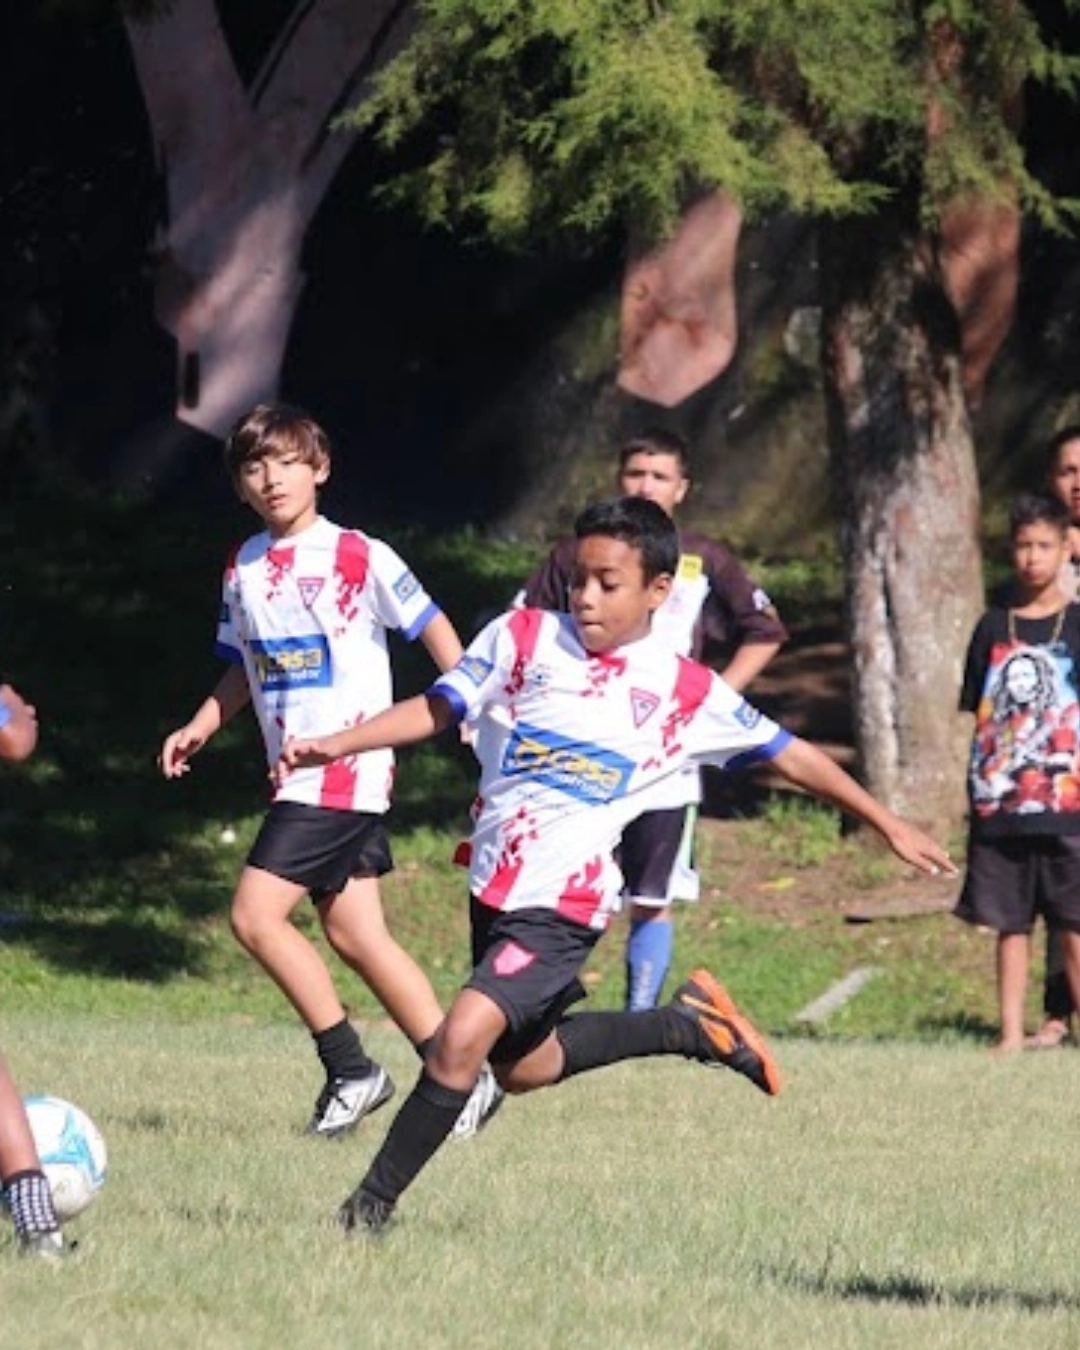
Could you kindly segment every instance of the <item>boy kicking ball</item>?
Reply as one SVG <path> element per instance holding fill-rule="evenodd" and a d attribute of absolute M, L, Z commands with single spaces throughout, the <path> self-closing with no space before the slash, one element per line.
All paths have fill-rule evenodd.
<path fill-rule="evenodd" d="M 622 879 L 612 856 L 625 825 L 649 807 L 658 787 L 692 758 L 733 769 L 768 759 L 788 780 L 873 825 L 902 859 L 931 874 L 954 870 L 947 854 L 922 831 L 888 811 L 823 753 L 774 724 L 708 669 L 671 651 L 650 635 L 651 618 L 670 588 L 680 553 L 675 525 L 661 507 L 638 497 L 591 507 L 578 518 L 569 615 L 526 608 L 498 617 L 479 634 L 460 661 L 423 695 L 401 702 L 363 725 L 325 737 L 294 739 L 285 744 L 279 773 L 325 764 L 379 747 L 418 742 L 467 717 L 477 722 L 475 747 L 482 768 L 470 865 L 473 973 L 454 1001 L 419 1076 L 360 1185 L 338 1212 L 344 1229 L 379 1232 L 389 1220 L 400 1197 L 448 1137 L 487 1057 L 505 1091 L 522 1094 L 627 1059 L 671 1054 L 735 1070 L 769 1096 L 780 1091 L 780 1073 L 764 1040 L 708 971 L 695 971 L 667 1006 L 640 1011 L 585 1012 L 568 1017 L 567 1010 L 586 995 L 578 974 L 617 904 Z"/>

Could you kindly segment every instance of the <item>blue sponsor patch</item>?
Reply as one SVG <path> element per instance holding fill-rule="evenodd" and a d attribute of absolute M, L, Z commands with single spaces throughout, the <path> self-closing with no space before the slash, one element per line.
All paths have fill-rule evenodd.
<path fill-rule="evenodd" d="M 509 776 L 528 775 L 536 781 L 589 804 L 603 804 L 624 795 L 635 767 L 633 762 L 607 748 L 563 737 L 554 732 L 519 723 L 506 745 L 501 768 Z"/>
<path fill-rule="evenodd" d="M 734 710 L 733 716 L 746 730 L 752 730 L 760 721 L 762 715 L 759 709 L 744 700 Z"/>
<path fill-rule="evenodd" d="M 479 687 L 483 684 L 492 669 L 492 663 L 477 656 L 465 654 L 460 660 L 456 668 L 459 672 L 466 676 L 474 686 Z"/>
<path fill-rule="evenodd" d="M 419 592 L 420 586 L 418 579 L 411 571 L 406 571 L 394 582 L 392 588 L 397 599 L 402 605 L 406 604 Z"/>
<path fill-rule="evenodd" d="M 267 693 L 314 687 L 328 687 L 331 683 L 331 664 L 328 642 L 323 634 L 266 641 L 254 640 L 251 645 L 251 655 L 256 677 L 262 690 Z"/>

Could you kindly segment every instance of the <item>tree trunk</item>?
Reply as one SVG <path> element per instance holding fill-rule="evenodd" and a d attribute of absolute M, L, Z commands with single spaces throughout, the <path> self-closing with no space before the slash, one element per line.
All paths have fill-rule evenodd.
<path fill-rule="evenodd" d="M 823 351 L 833 476 L 843 498 L 840 508 L 849 628 L 854 658 L 854 723 L 862 773 L 870 791 L 894 810 L 933 829 L 939 837 L 962 820 L 968 728 L 956 710 L 966 644 L 982 604 L 978 480 L 962 377 L 960 329 L 932 248 L 913 231 L 905 235 L 892 220 L 879 217 L 868 221 L 831 225 L 822 230 Z"/>
<path fill-rule="evenodd" d="M 330 133 L 329 118 L 403 38 L 409 0 L 302 0 L 249 88 L 242 86 L 213 0 L 176 0 L 145 18 L 127 18 L 126 26 L 155 141 L 167 208 L 156 250 L 156 318 L 177 341 L 177 418 L 213 435 L 224 436 L 237 417 L 258 401 L 275 397 L 288 336 L 303 286 L 301 251 L 307 226 L 352 143 L 351 132 Z"/>

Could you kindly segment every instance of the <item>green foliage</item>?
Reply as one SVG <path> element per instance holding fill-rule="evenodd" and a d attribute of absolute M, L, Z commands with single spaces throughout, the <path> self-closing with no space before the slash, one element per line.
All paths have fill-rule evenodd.
<path fill-rule="evenodd" d="M 843 847 L 840 835 L 840 820 L 836 811 L 813 800 L 794 795 L 776 795 L 766 803 L 760 824 L 761 835 L 766 851 L 784 860 L 793 867 L 801 869 L 820 865 L 838 853 Z"/>
<path fill-rule="evenodd" d="M 724 188 L 751 214 L 780 207 L 822 216 L 865 212 L 902 192 L 931 221 L 946 203 L 969 195 L 1018 201 L 1049 225 L 1071 221 L 1077 204 L 1057 200 L 1027 172 L 1016 122 L 1017 98 L 1028 79 L 1071 93 L 1080 77 L 1080 58 L 1053 48 L 1041 36 L 1031 7 L 1009 0 L 906 0 L 592 0 L 587 4 L 558 0 L 423 0 L 420 24 L 407 48 L 379 75 L 373 92 L 343 120 L 369 130 L 403 165 L 384 191 L 414 204 L 429 223 L 485 230 L 505 245 L 537 239 L 554 230 L 592 238 L 617 225 L 654 237 L 670 230 L 687 198 L 703 189 Z"/>

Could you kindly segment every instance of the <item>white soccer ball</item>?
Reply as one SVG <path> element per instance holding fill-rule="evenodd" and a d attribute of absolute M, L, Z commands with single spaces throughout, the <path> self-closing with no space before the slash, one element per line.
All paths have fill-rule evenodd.
<path fill-rule="evenodd" d="M 94 1201 L 106 1178 L 107 1158 L 105 1143 L 98 1128 L 85 1112 L 68 1101 L 53 1096 L 37 1095 L 23 1098 L 42 1168 L 50 1186 L 57 1215 L 61 1222 L 66 1222 L 81 1213 Z"/>

